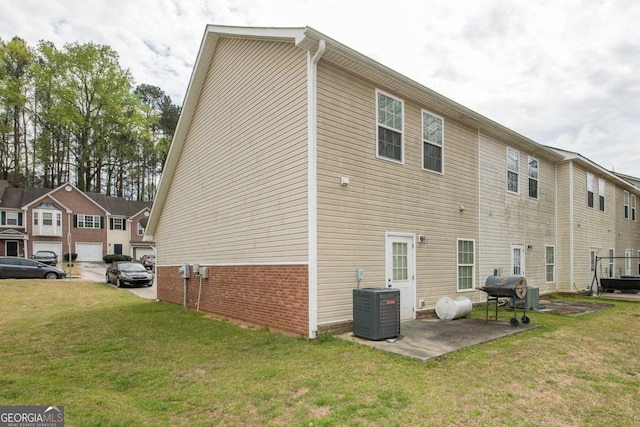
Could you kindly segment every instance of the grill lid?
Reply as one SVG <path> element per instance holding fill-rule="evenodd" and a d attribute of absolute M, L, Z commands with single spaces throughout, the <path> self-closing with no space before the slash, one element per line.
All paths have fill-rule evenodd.
<path fill-rule="evenodd" d="M 523 299 L 526 295 L 527 289 L 527 282 L 524 276 L 490 276 L 486 279 L 485 286 L 481 290 L 491 295 L 502 296 L 511 296 L 515 294 L 519 299 Z"/>

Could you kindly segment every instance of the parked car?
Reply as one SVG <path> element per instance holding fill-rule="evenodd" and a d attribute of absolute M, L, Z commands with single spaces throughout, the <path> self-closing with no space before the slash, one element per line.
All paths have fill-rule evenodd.
<path fill-rule="evenodd" d="M 18 279 L 24 278 L 41 279 L 61 279 L 66 277 L 66 273 L 61 269 L 34 260 L 18 257 L 2 256 L 0 259 L 0 278 L 5 279 L 11 278 Z"/>
<path fill-rule="evenodd" d="M 111 264 L 106 268 L 105 278 L 107 283 L 114 283 L 117 287 L 128 286 L 152 286 L 153 277 L 141 263 L 132 261 L 119 261 Z"/>
<path fill-rule="evenodd" d="M 153 270 L 155 267 L 155 255 L 143 255 L 140 260 L 142 264 L 145 268 L 149 270 Z"/>
<path fill-rule="evenodd" d="M 57 255 L 55 252 L 51 251 L 38 251 L 31 257 L 35 260 L 45 264 L 55 266 L 57 263 Z"/>

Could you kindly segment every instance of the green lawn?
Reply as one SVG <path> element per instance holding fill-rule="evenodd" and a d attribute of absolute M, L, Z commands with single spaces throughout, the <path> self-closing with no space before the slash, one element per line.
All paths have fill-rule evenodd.
<path fill-rule="evenodd" d="M 537 329 L 448 355 L 437 361 L 422 363 L 326 336 L 314 342 L 259 330 L 246 329 L 168 304 L 142 300 L 131 293 L 98 283 L 59 281 L 24 281 L 0 280 L 0 405 L 65 405 L 66 426 L 264 426 L 404 425 L 415 426 L 541 426 L 621 426 L 640 425 L 640 303 L 617 302 L 614 308 L 579 317 L 528 312 Z M 484 318 L 483 307 L 471 314 Z"/>

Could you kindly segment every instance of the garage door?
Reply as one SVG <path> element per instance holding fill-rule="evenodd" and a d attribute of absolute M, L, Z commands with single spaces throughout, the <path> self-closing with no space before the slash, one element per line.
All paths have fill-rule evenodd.
<path fill-rule="evenodd" d="M 153 249 L 143 248 L 136 248 L 135 250 L 134 248 L 135 254 L 134 259 L 139 260 L 145 255 L 154 255 L 154 253 Z"/>
<path fill-rule="evenodd" d="M 40 251 L 52 251 L 57 254 L 58 260 L 62 260 L 62 242 L 38 242 L 34 241 L 33 246 L 33 252 L 31 255 L 35 254 L 35 252 Z"/>
<path fill-rule="evenodd" d="M 103 261 L 102 243 L 76 243 L 76 253 L 78 254 L 77 261 Z"/>

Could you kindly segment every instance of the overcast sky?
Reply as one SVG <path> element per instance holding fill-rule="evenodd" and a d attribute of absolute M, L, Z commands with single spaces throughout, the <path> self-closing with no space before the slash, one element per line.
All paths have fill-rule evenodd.
<path fill-rule="evenodd" d="M 0 35 L 4 41 L 18 35 L 34 47 L 40 39 L 50 41 L 59 47 L 72 42 L 106 44 L 119 53 L 121 66 L 130 70 L 137 84 L 145 83 L 161 87 L 177 105 L 181 105 L 206 24 L 275 27 L 311 27 L 461 104 L 539 143 L 578 152 L 603 167 L 634 176 L 640 176 L 640 2 L 632 0 L 108 0 L 9 0 L 1 2 Z"/>

